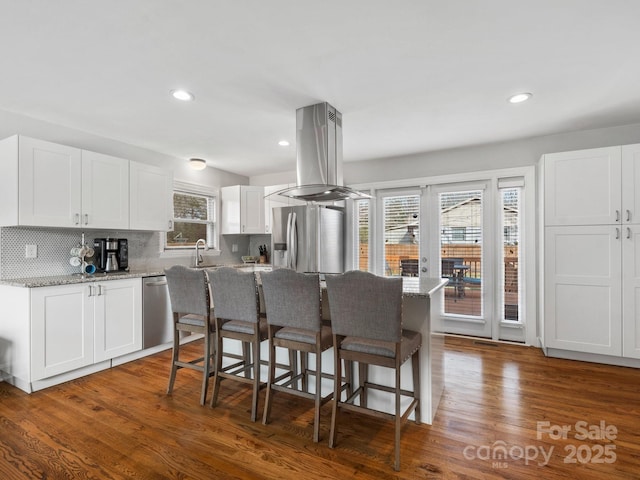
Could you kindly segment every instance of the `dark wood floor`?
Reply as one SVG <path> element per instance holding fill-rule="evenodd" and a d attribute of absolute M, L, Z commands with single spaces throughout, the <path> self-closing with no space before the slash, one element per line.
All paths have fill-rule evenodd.
<path fill-rule="evenodd" d="M 195 372 L 180 371 L 173 396 L 165 396 L 169 351 L 29 395 L 0 382 L 0 479 L 248 479 L 252 478 L 309 479 L 340 478 L 380 479 L 387 478 L 420 479 L 500 479 L 640 479 L 640 370 L 545 358 L 538 349 L 457 338 L 447 338 L 445 392 L 433 426 L 408 424 L 403 429 L 401 473 L 392 470 L 393 429 L 390 424 L 354 414 L 343 414 L 336 449 L 327 448 L 330 405 L 323 407 L 320 444 L 312 443 L 312 406 L 309 402 L 282 395 L 276 397 L 270 426 L 249 422 L 250 392 L 246 385 L 223 384 L 219 408 L 199 407 L 199 383 Z M 577 424 L 610 426 L 607 439 L 582 439 L 575 437 Z M 539 422 L 571 428 L 564 439 L 554 439 L 537 427 Z M 507 451 L 504 459 L 492 458 L 502 447 Z M 617 429 L 616 439 L 611 439 L 613 426 Z M 552 455 L 546 461 L 541 452 Z"/>

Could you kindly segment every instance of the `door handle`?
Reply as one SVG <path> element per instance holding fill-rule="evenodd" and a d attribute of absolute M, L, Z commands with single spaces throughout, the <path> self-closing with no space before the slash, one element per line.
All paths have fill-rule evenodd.
<path fill-rule="evenodd" d="M 631 238 L 631 230 L 628 226 L 627 229 L 627 234 L 626 238 L 629 239 Z"/>
<path fill-rule="evenodd" d="M 616 228 L 616 233 L 615 240 L 620 239 L 620 230 L 617 226 Z"/>
<path fill-rule="evenodd" d="M 615 217 L 615 221 L 618 222 L 620 221 L 620 210 L 616 210 Z"/>
<path fill-rule="evenodd" d="M 626 212 L 626 221 L 629 222 L 631 221 L 631 213 L 629 209 L 627 209 Z"/>

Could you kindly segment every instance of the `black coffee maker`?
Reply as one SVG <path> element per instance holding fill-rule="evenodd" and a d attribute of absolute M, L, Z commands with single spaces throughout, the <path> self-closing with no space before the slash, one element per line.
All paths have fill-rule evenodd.
<path fill-rule="evenodd" d="M 96 263 L 96 270 L 100 272 L 128 271 L 128 240 L 123 238 L 118 239 L 106 237 L 108 238 L 98 238 L 94 239 L 94 256 Z"/>

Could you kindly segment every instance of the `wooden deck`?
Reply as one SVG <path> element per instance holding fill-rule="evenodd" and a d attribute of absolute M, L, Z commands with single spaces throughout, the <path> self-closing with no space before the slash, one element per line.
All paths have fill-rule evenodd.
<path fill-rule="evenodd" d="M 200 383 L 196 372 L 180 371 L 173 396 L 165 395 L 170 356 L 168 351 L 29 395 L 0 382 L 0 476 L 3 480 L 34 479 L 273 479 L 290 480 L 315 479 L 563 479 L 600 480 L 637 479 L 640 471 L 640 372 L 634 369 L 547 358 L 540 349 L 447 336 L 445 356 L 446 388 L 433 425 L 405 425 L 402 440 L 402 471 L 396 475 L 391 466 L 393 453 L 393 427 L 390 423 L 352 413 L 342 414 L 336 449 L 327 446 L 331 404 L 322 407 L 320 444 L 312 443 L 313 407 L 309 401 L 276 394 L 270 425 L 249 421 L 251 391 L 244 385 L 223 382 L 218 409 L 199 406 Z M 609 428 L 606 439 L 576 439 L 576 424 Z M 560 428 L 570 428 L 565 438 L 555 434 Z M 197 355 L 200 344 L 189 347 Z"/>

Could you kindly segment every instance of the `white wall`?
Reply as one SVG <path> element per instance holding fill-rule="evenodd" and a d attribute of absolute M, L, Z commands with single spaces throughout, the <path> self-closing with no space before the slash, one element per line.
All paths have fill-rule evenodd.
<path fill-rule="evenodd" d="M 189 167 L 186 159 L 181 159 L 152 151 L 114 140 L 42 121 L 28 117 L 0 110 L 0 139 L 19 134 L 84 149 L 159 166 L 173 171 L 174 179 L 182 181 L 215 187 L 248 183 L 248 177 L 243 176 L 210 167 L 200 171 L 193 170 Z"/>
<path fill-rule="evenodd" d="M 522 166 L 535 165 L 543 154 L 555 152 L 634 143 L 640 143 L 640 123 L 623 126 L 550 135 L 508 142 L 482 145 L 471 147 L 430 152 L 398 157 L 391 157 L 344 163 L 344 181 L 348 185 L 452 174 Z M 295 171 L 250 177 L 250 183 L 254 185 L 271 185 L 295 182 Z"/>

